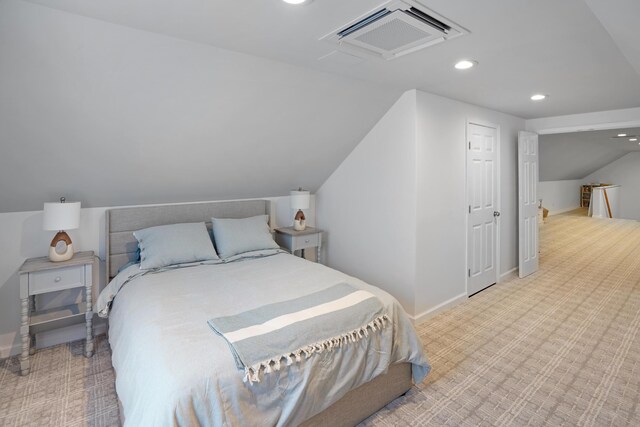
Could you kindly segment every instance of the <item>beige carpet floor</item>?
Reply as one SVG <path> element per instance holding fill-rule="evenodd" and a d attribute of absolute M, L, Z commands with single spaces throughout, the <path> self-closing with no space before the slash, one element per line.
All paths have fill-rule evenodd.
<path fill-rule="evenodd" d="M 460 305 L 434 317 L 417 328 L 434 369 L 426 381 L 364 422 L 364 426 L 462 426 L 535 425 L 564 426 L 585 425 L 608 426 L 640 426 L 640 222 L 597 220 L 575 213 L 551 217 L 541 230 L 541 270 L 526 279 L 511 278 L 478 294 Z M 82 357 L 82 342 L 37 351 L 33 359 L 32 373 L 26 377 L 18 376 L 18 364 L 15 358 L 0 361 L 0 426 L 90 425 L 113 426 L 118 424 L 118 412 L 108 345 L 103 336 L 97 340 L 97 353 L 91 360 Z"/>
<path fill-rule="evenodd" d="M 31 373 L 24 377 L 19 375 L 19 362 L 17 358 L 11 358 L 0 361 L 0 426 L 31 426 L 35 427 L 56 426 L 119 426 L 119 413 L 109 346 L 106 337 L 103 335 L 96 338 L 96 352 L 92 358 L 84 358 L 84 341 L 38 350 L 31 358 Z"/>
<path fill-rule="evenodd" d="M 550 218 L 541 229 L 541 268 L 537 273 L 524 279 L 515 278 L 487 289 L 464 303 L 422 324 L 417 328 L 434 369 L 425 382 L 366 421 L 369 426 L 409 425 L 492 426 L 640 426 L 640 230 L 640 221 L 600 220 L 583 216 L 583 211 Z"/>

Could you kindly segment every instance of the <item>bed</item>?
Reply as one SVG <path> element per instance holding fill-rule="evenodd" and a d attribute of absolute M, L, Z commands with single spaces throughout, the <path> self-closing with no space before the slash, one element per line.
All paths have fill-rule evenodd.
<path fill-rule="evenodd" d="M 422 381 L 430 369 L 418 337 L 398 302 L 384 291 L 327 267 L 304 260 L 278 250 L 247 256 L 242 255 L 231 262 L 193 265 L 140 275 L 135 264 L 116 274 L 125 264 L 135 260 L 138 243 L 131 232 L 145 228 L 169 224 L 204 222 L 211 228 L 210 218 L 243 218 L 271 214 L 271 201 L 249 200 L 115 209 L 106 212 L 106 272 L 109 285 L 101 294 L 96 310 L 109 308 L 109 340 L 112 350 L 112 361 L 116 374 L 116 389 L 121 406 L 121 421 L 127 425 L 262 425 L 346 426 L 355 425 L 410 389 L 413 381 Z M 270 373 L 261 373 L 261 382 L 254 384 L 244 378 L 235 364 L 227 342 L 212 331 L 207 322 L 211 317 L 231 315 L 239 311 L 257 309 L 266 304 L 301 298 L 328 284 L 348 282 L 357 290 L 372 293 L 383 305 L 391 326 L 362 340 L 334 351 L 319 352 L 304 360 Z"/>

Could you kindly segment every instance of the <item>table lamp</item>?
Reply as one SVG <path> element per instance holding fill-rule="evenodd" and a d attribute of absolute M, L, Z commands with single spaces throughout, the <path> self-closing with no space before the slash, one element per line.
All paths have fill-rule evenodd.
<path fill-rule="evenodd" d="M 310 192 L 300 188 L 297 190 L 292 190 L 290 193 L 290 197 L 291 209 L 297 209 L 297 212 L 294 218 L 294 222 L 293 226 L 295 230 L 300 231 L 304 230 L 306 227 L 306 219 L 304 213 L 301 209 L 308 209 L 310 204 Z"/>
<path fill-rule="evenodd" d="M 74 254 L 73 245 L 69 235 L 63 230 L 79 229 L 81 202 L 66 203 L 63 196 L 58 203 L 44 203 L 43 229 L 49 231 L 58 231 L 51 242 L 49 249 L 49 259 L 54 262 L 66 261 L 72 258 Z M 65 251 L 57 251 L 59 243 Z"/>

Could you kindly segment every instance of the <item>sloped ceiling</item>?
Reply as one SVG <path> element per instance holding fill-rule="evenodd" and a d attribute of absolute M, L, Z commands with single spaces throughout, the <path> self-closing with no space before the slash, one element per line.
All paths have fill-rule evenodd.
<path fill-rule="evenodd" d="M 615 20 L 637 18 L 640 2 L 592 0 L 535 1 L 419 0 L 469 30 L 469 35 L 390 61 L 366 58 L 354 65 L 319 59 L 334 49 L 317 39 L 381 5 L 385 0 L 317 0 L 298 8 L 277 0 L 0 0 L 0 212 L 40 209 L 43 201 L 52 201 L 63 195 L 91 206 L 169 202 L 283 195 L 300 185 L 315 191 L 405 89 L 418 89 L 528 118 L 640 106 L 639 33 L 615 28 Z M 451 65 L 463 56 L 477 60 L 480 66 L 466 72 L 455 72 Z M 551 97 L 541 104 L 529 101 L 532 92 L 545 92 Z"/>
<path fill-rule="evenodd" d="M 317 60 L 333 51 L 333 46 L 318 39 L 366 13 L 379 9 L 386 0 L 316 0 L 304 6 L 291 6 L 279 0 L 108 0 L 30 0 L 37 3 L 102 20 L 286 62 L 318 70 L 327 71 L 403 90 L 414 88 L 504 112 L 527 119 L 640 106 L 640 76 L 638 72 L 640 37 L 636 22 L 640 14 L 640 2 L 636 0 L 512 0 L 417 0 L 421 3 L 469 30 L 470 34 L 391 61 L 364 57 L 362 62 L 350 65 L 329 60 Z M 456 72 L 452 67 L 461 57 L 479 60 L 479 66 L 466 72 Z M 544 103 L 532 103 L 529 97 L 538 91 L 551 96 Z"/>
<path fill-rule="evenodd" d="M 20 1 L 0 0 L 0 212 L 41 210 L 43 201 L 56 201 L 60 196 L 82 201 L 84 207 L 279 196 L 299 186 L 315 191 L 402 93 L 398 90 L 378 87 L 362 81 L 116 25 Z"/>
<path fill-rule="evenodd" d="M 638 75 L 640 75 L 640 33 L 637 26 L 640 18 L 640 2 L 636 0 L 617 0 L 613 2 L 610 0 L 584 0 L 588 5 L 615 42 L 624 56 L 635 70 Z"/>
<path fill-rule="evenodd" d="M 630 152 L 640 152 L 640 146 L 637 141 L 629 141 L 629 138 L 612 138 L 621 133 L 629 135 L 640 135 L 640 128 L 580 132 L 546 135 L 539 136 L 540 151 L 540 181 L 549 181 L 581 179 L 610 163 L 622 157 Z"/>

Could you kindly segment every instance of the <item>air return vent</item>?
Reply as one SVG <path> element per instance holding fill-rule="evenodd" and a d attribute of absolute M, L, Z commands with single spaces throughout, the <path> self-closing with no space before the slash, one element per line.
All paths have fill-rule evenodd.
<path fill-rule="evenodd" d="M 382 5 L 373 11 L 357 19 L 320 39 L 336 44 L 343 50 L 368 53 L 388 60 L 453 38 L 469 32 L 412 0 L 393 0 Z"/>

